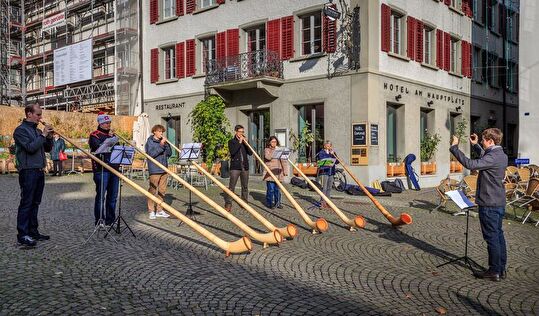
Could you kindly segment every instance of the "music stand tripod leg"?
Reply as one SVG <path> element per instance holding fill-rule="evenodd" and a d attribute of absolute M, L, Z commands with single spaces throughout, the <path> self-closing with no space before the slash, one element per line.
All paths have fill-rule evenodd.
<path fill-rule="evenodd" d="M 464 256 L 450 260 L 444 263 L 437 266 L 436 265 L 437 268 L 450 264 L 460 261 L 464 261 L 464 265 L 468 267 L 472 272 L 473 273 L 475 273 L 475 269 L 473 268 L 472 263 L 478 266 L 481 266 L 478 264 L 472 259 L 468 257 L 468 245 L 469 223 L 469 214 L 470 210 L 469 208 L 462 210 L 466 212 L 466 220 L 465 241 L 465 249 Z"/>

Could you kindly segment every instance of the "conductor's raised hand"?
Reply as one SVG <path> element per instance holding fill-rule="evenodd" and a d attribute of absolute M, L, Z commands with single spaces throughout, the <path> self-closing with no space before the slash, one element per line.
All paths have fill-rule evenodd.
<path fill-rule="evenodd" d="M 478 143 L 478 137 L 474 132 L 469 138 L 471 145 L 474 145 Z"/>
<path fill-rule="evenodd" d="M 453 135 L 452 134 L 451 146 L 458 145 L 459 143 L 459 138 L 457 136 Z"/>

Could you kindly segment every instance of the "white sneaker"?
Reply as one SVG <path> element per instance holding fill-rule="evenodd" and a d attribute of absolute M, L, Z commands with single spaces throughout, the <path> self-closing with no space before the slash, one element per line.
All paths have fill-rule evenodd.
<path fill-rule="evenodd" d="M 155 212 L 150 212 L 149 215 L 149 219 L 153 220 L 156 219 L 156 215 Z"/>
<path fill-rule="evenodd" d="M 171 216 L 164 211 L 162 210 L 155 213 L 157 214 L 154 216 L 159 217 L 167 218 Z"/>

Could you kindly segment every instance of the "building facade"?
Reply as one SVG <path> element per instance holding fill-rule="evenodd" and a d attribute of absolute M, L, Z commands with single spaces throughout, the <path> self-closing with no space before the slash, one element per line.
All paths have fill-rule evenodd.
<path fill-rule="evenodd" d="M 518 115 L 519 111 L 518 86 L 519 50 L 519 14 L 520 0 L 473 0 L 472 47 L 473 70 L 471 92 L 471 129 L 477 133 L 488 127 L 499 127 L 504 133 L 503 147 L 510 158 L 515 158 L 518 152 Z"/>
<path fill-rule="evenodd" d="M 275 135 L 287 146 L 291 146 L 291 136 L 301 137 L 301 130 L 315 132 L 316 139 L 313 144 L 296 152 L 293 158 L 299 161 L 314 161 L 324 139 L 331 140 L 337 152 L 364 184 L 404 175 L 404 168 L 400 163 L 409 153 L 418 157 L 413 164 L 423 186 L 432 186 L 448 176 L 461 177 L 463 170 L 451 157 L 447 147 L 452 133 L 462 129 L 467 135 L 469 128 L 472 63 L 472 1 L 396 0 L 373 1 L 365 0 L 327 1 L 315 0 L 290 1 L 280 0 L 267 1 L 185 0 L 145 0 L 143 14 L 144 59 L 144 111 L 148 113 L 152 124 L 165 124 L 170 138 L 179 143 L 190 142 L 192 135 L 187 116 L 193 108 L 208 93 L 221 95 L 227 104 L 226 112 L 232 124 L 241 124 L 246 127 L 250 143 L 260 152 L 269 135 Z M 440 138 L 438 149 L 429 160 L 430 164 L 421 164 L 421 141 L 435 133 Z M 342 14 L 337 20 L 329 18 L 333 8 Z M 257 173 L 262 170 L 253 162 L 251 172 Z"/>
<path fill-rule="evenodd" d="M 0 9 L 1 29 L 0 41 L 2 64 L 0 91 L 1 103 L 7 105 L 23 105 L 29 103 L 39 103 L 44 108 L 73 111 L 95 112 L 100 111 L 121 114 L 135 114 L 137 110 L 137 91 L 140 86 L 138 29 L 139 21 L 139 2 L 123 0 L 46 0 L 20 1 L 2 0 Z M 55 69 L 54 50 L 82 42 L 91 41 L 91 66 L 89 79 L 58 85 L 53 75 L 60 69 Z M 74 56 L 71 64 L 77 64 L 82 56 Z"/>

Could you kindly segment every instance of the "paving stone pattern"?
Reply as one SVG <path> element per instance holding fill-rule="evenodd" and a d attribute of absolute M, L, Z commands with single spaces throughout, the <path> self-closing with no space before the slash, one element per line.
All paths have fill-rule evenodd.
<path fill-rule="evenodd" d="M 297 224 L 299 237 L 265 249 L 255 241 L 252 253 L 225 258 L 223 251 L 185 225 L 179 226 L 176 219 L 149 220 L 145 210 L 146 201 L 139 193 L 127 186 L 123 186 L 122 205 L 124 217 L 137 234 L 136 239 L 125 232 L 114 241 L 101 235 L 82 245 L 93 230 L 93 202 L 95 190 L 90 174 L 48 178 L 40 211 L 40 231 L 51 235 L 51 239 L 30 250 L 22 249 L 16 243 L 16 212 L 20 192 L 16 175 L 0 175 L 0 315 L 74 314 L 97 315 L 128 314 L 147 315 L 151 314 L 290 315 L 438 315 L 437 308 L 445 308 L 448 315 L 528 315 L 539 314 L 539 227 L 510 221 L 504 222 L 509 254 L 508 279 L 498 283 L 475 279 L 461 263 L 435 268 L 438 264 L 463 255 L 465 218 L 438 211 L 430 213 L 436 202 L 434 191 L 408 192 L 379 200 L 396 216 L 402 211 L 412 215 L 414 224 L 395 230 L 366 197 L 345 197 L 336 192 L 334 201 L 349 216 L 360 214 L 368 220 L 365 229 L 351 233 L 333 212 L 312 209 L 307 212 L 313 217 L 324 216 L 331 226 L 326 234 L 313 235 L 287 201 L 283 210 L 268 210 L 263 207 L 263 183 L 253 179 L 250 198 L 255 208 L 277 226 L 282 227 L 289 223 Z M 233 241 L 244 234 L 218 213 L 194 197 L 195 209 L 203 214 L 195 219 L 224 240 Z M 486 246 L 482 239 L 478 219 L 471 217 L 469 255 L 482 265 L 486 265 Z M 179 210 L 184 210 L 188 195 L 186 191 L 169 189 L 167 200 Z M 253 228 L 265 231 L 262 225 L 235 205 L 233 213 Z M 313 200 L 313 192 L 292 190 L 306 209 Z M 221 193 L 215 186 L 205 192 L 222 204 Z"/>

